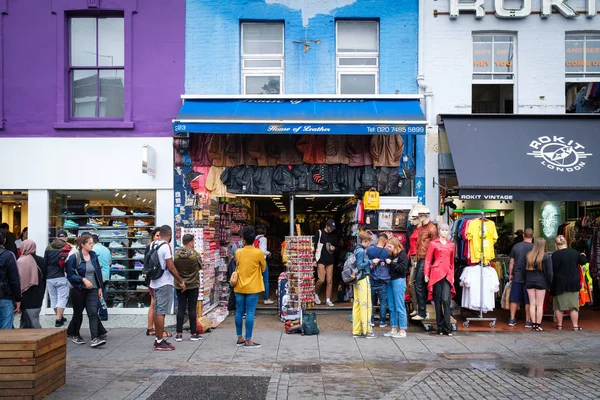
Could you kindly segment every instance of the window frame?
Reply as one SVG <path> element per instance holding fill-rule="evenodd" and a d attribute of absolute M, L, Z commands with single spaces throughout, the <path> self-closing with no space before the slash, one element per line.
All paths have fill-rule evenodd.
<path fill-rule="evenodd" d="M 584 72 L 566 72 L 566 48 L 564 54 L 565 60 L 564 66 L 565 68 L 565 83 L 587 83 L 600 82 L 600 71 L 594 72 L 589 73 L 585 71 L 586 66 L 585 63 L 587 54 L 585 50 L 587 47 L 587 36 L 595 35 L 596 36 L 600 36 L 600 31 L 587 31 L 583 32 L 579 31 L 566 31 L 565 36 L 564 44 L 565 48 L 568 40 L 568 36 L 583 36 L 583 48 Z M 585 75 L 587 74 L 592 74 L 589 76 L 573 76 L 576 75 Z"/>
<path fill-rule="evenodd" d="M 125 117 L 104 117 L 100 116 L 101 104 L 101 83 L 100 72 L 104 70 L 122 70 L 125 76 L 125 56 L 123 66 L 103 66 L 99 65 L 99 56 L 98 52 L 99 38 L 99 19 L 106 18 L 118 18 L 123 20 L 124 25 L 125 21 L 124 15 L 115 13 L 105 13 L 107 14 L 84 15 L 76 14 L 67 16 L 67 39 L 69 47 L 68 52 L 68 58 L 67 69 L 69 89 L 69 120 L 76 121 L 123 121 Z M 78 18 L 94 18 L 96 21 L 96 66 L 73 66 L 71 63 L 71 21 Z M 99 116 L 91 117 L 78 117 L 74 116 L 73 103 L 74 103 L 73 92 L 73 77 L 74 71 L 97 71 L 97 87 L 96 112 Z M 124 31 L 123 42 L 125 46 L 125 33 Z M 123 90 L 125 91 L 125 78 L 124 80 Z M 122 111 L 125 113 L 125 109 Z"/>
<path fill-rule="evenodd" d="M 50 5 L 52 14 L 56 16 L 56 40 L 57 46 L 56 51 L 57 55 L 56 62 L 56 118 L 53 128 L 57 130 L 93 130 L 98 129 L 131 130 L 135 128 L 132 103 L 133 93 L 133 75 L 132 71 L 133 61 L 133 17 L 138 11 L 137 3 L 129 0 L 111 0 L 109 8 L 95 2 L 88 1 L 87 9 L 80 1 L 70 0 L 54 1 Z M 124 49 L 125 53 L 124 78 L 125 82 L 124 89 L 124 117 L 119 120 L 108 120 L 104 118 L 95 118 L 91 120 L 74 120 L 69 117 L 70 111 L 69 103 L 71 100 L 69 78 L 67 71 L 69 63 L 68 17 L 78 14 L 88 16 L 99 15 L 103 16 L 112 13 L 120 13 L 124 18 Z"/>
<path fill-rule="evenodd" d="M 380 20 L 336 20 L 335 25 L 336 78 L 336 94 L 342 95 L 341 86 L 342 75 L 375 75 L 375 83 L 374 94 L 379 94 L 379 71 L 380 61 L 379 59 L 381 50 L 380 45 Z M 376 31 L 377 35 L 376 39 L 377 47 L 377 52 L 342 52 L 338 51 L 339 25 L 347 22 L 371 24 L 376 24 Z M 375 58 L 375 65 L 340 65 L 340 59 L 363 59 Z"/>
<path fill-rule="evenodd" d="M 285 93 L 285 24 L 280 21 L 266 21 L 262 22 L 252 21 L 240 21 L 240 65 L 241 93 L 246 96 L 246 77 L 255 77 L 280 76 L 280 92 L 276 95 L 281 95 Z M 276 25 L 281 25 L 281 35 L 282 50 L 281 54 L 244 54 L 244 26 L 251 25 L 267 25 L 265 24 Z M 244 62 L 249 60 L 256 61 L 272 61 L 276 60 L 280 62 L 280 67 L 246 67 Z M 250 94 L 260 96 L 264 94 Z"/>
<path fill-rule="evenodd" d="M 471 39 L 471 76 L 472 84 L 508 84 L 517 85 L 517 53 L 518 55 L 517 46 L 517 34 L 508 32 L 472 32 Z M 488 36 L 492 37 L 492 72 L 488 73 L 475 73 L 474 68 L 474 49 L 473 47 L 475 43 L 474 38 L 476 36 Z M 512 38 L 513 50 L 513 64 L 511 73 L 503 72 L 494 72 L 495 49 L 494 44 L 494 36 L 503 36 Z M 512 75 L 512 79 L 492 79 L 496 75 Z M 489 77 L 485 79 L 474 78 L 474 75 L 486 75 Z M 498 43 L 504 43 L 503 41 Z"/>

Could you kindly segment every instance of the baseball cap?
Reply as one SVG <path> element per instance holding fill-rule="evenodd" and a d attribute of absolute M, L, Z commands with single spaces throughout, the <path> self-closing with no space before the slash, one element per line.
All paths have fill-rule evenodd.
<path fill-rule="evenodd" d="M 68 237 L 66 231 L 64 230 L 58 230 L 57 233 L 56 237 L 59 238 L 64 238 L 62 237 L 66 238 Z"/>
<path fill-rule="evenodd" d="M 335 229 L 336 227 L 336 225 L 335 220 L 331 219 L 329 219 L 326 224 L 326 225 L 332 229 Z"/>

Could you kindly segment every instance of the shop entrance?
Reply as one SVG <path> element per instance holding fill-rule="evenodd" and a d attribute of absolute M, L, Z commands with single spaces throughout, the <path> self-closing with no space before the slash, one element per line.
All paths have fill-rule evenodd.
<path fill-rule="evenodd" d="M 28 191 L 2 191 L 0 194 L 0 223 L 8 225 L 8 231 L 14 235 L 7 236 L 7 249 L 17 253 L 18 246 L 20 242 L 27 239 L 28 215 Z"/>

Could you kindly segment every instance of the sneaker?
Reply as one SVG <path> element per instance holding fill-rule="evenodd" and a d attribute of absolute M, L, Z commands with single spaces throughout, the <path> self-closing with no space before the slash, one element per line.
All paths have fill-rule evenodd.
<path fill-rule="evenodd" d="M 245 344 L 245 340 L 243 339 L 239 340 L 239 338 L 236 342 L 236 346 L 241 347 L 239 346 L 244 346 Z"/>
<path fill-rule="evenodd" d="M 118 263 L 116 263 L 112 265 L 111 268 L 112 271 L 117 271 L 124 270 L 127 268 L 123 265 Z"/>
<path fill-rule="evenodd" d="M 101 334 L 103 335 L 99 335 L 98 338 L 98 339 L 105 340 L 107 339 L 107 334 Z"/>
<path fill-rule="evenodd" d="M 143 270 L 144 264 L 139 261 L 135 261 L 134 268 L 134 269 L 139 270 Z M 144 280 L 142 277 L 140 280 Z"/>
<path fill-rule="evenodd" d="M 407 334 L 405 333 L 400 333 L 399 331 L 391 335 L 392 338 L 403 338 L 407 337 Z"/>
<path fill-rule="evenodd" d="M 319 304 L 317 305 L 321 304 L 321 301 L 318 295 L 319 294 L 315 294 L 315 300 L 314 298 L 315 304 Z"/>
<path fill-rule="evenodd" d="M 260 348 L 262 345 L 258 343 L 254 342 L 250 341 L 252 342 L 245 342 L 243 346 L 245 348 Z"/>
<path fill-rule="evenodd" d="M 127 226 L 124 222 L 120 221 L 114 221 L 112 225 L 114 227 L 127 227 Z"/>
<path fill-rule="evenodd" d="M 132 258 L 136 260 L 143 260 L 145 258 L 145 254 L 139 251 L 136 251 Z"/>
<path fill-rule="evenodd" d="M 147 225 L 149 224 L 141 220 L 135 220 L 134 222 L 134 226 L 139 227 L 149 226 Z"/>
<path fill-rule="evenodd" d="M 193 341 L 198 341 L 202 339 L 203 338 L 199 335 L 201 334 L 195 333 L 197 334 L 193 334 L 190 336 L 190 340 Z"/>
<path fill-rule="evenodd" d="M 516 326 L 516 319 L 509 319 L 508 324 L 508 326 L 512 327 Z"/>
<path fill-rule="evenodd" d="M 177 341 L 175 342 L 182 342 L 183 340 L 183 338 L 182 333 L 177 333 L 176 336 L 175 340 Z"/>
<path fill-rule="evenodd" d="M 67 237 L 68 239 L 72 239 L 77 237 L 78 236 L 74 234 L 67 230 L 66 233 L 67 233 Z"/>
<path fill-rule="evenodd" d="M 62 327 L 64 324 L 65 323 L 61 320 L 55 320 L 55 327 L 58 328 Z"/>
<path fill-rule="evenodd" d="M 269 299 L 265 299 L 267 300 L 264 300 L 264 304 L 267 305 L 275 304 L 274 303 L 274 301 Z"/>
<path fill-rule="evenodd" d="M 121 280 L 125 280 L 125 277 L 121 275 L 116 274 L 112 274 L 110 278 L 111 281 Z"/>
<path fill-rule="evenodd" d="M 353 338 L 365 338 L 365 335 L 355 334 L 353 334 Z"/>
<path fill-rule="evenodd" d="M 73 343 L 77 344 L 78 345 L 82 345 L 86 343 L 81 336 L 77 335 L 78 336 L 73 336 L 73 340 L 72 338 Z"/>
<path fill-rule="evenodd" d="M 525 328 L 533 328 L 533 325 L 531 321 L 526 321 L 525 326 Z"/>
<path fill-rule="evenodd" d="M 326 305 L 330 307 L 334 307 L 335 305 L 329 300 L 331 299 L 327 299 L 326 301 Z"/>
<path fill-rule="evenodd" d="M 115 241 L 111 241 L 108 247 L 112 249 L 123 249 L 123 247 L 124 247 L 122 243 Z"/>
<path fill-rule="evenodd" d="M 87 224 L 87 226 L 97 227 L 102 226 L 97 220 L 93 218 L 89 218 Z"/>
<path fill-rule="evenodd" d="M 91 216 L 99 216 L 100 214 L 100 212 L 95 209 L 91 207 L 86 210 L 86 215 Z"/>
<path fill-rule="evenodd" d="M 131 248 L 134 249 L 138 248 L 143 249 L 147 248 L 145 247 L 147 246 L 138 241 L 133 241 L 132 245 L 131 243 Z"/>
<path fill-rule="evenodd" d="M 73 212 L 66 209 L 64 209 L 61 214 L 62 216 L 67 217 L 74 217 L 76 214 Z"/>
<path fill-rule="evenodd" d="M 138 238 L 149 238 L 149 232 L 145 231 L 141 230 L 143 231 L 138 231 L 135 233 L 135 237 Z"/>
<path fill-rule="evenodd" d="M 168 342 L 167 340 L 163 339 L 159 344 L 155 339 L 154 346 L 155 351 L 171 351 L 175 350 L 175 347 Z"/>
<path fill-rule="evenodd" d="M 417 321 L 421 321 L 425 319 L 425 318 L 419 315 L 417 315 L 413 317 L 410 319 Z"/>
<path fill-rule="evenodd" d="M 369 333 L 364 337 L 367 339 L 373 339 L 377 337 L 373 332 Z"/>
<path fill-rule="evenodd" d="M 70 219 L 66 219 L 65 221 L 64 219 L 63 226 L 65 228 L 76 228 L 80 225 Z"/>
<path fill-rule="evenodd" d="M 413 317 L 417 315 L 418 313 L 417 311 L 413 311 L 410 313 L 410 317 Z"/>
<path fill-rule="evenodd" d="M 135 210 L 134 209 L 133 216 L 140 217 L 147 216 L 150 215 L 146 212 L 143 212 L 140 210 Z"/>
<path fill-rule="evenodd" d="M 137 285 L 136 288 L 136 290 L 140 290 L 140 291 L 144 290 L 142 291 L 148 290 L 148 287 L 145 285 Z"/>
<path fill-rule="evenodd" d="M 91 347 L 93 348 L 101 346 L 105 344 L 106 344 L 106 340 L 105 340 L 98 338 L 93 338 L 91 341 Z"/>
<path fill-rule="evenodd" d="M 395 329 L 390 330 L 392 331 L 383 334 L 384 337 L 392 337 L 397 333 Z"/>
<path fill-rule="evenodd" d="M 125 212 L 113 207 L 111 214 L 111 216 L 122 216 L 126 215 L 126 212 Z"/>
<path fill-rule="evenodd" d="M 379 326 L 381 327 L 379 328 L 383 328 L 388 326 L 387 323 L 383 322 L 381 322 Z"/>

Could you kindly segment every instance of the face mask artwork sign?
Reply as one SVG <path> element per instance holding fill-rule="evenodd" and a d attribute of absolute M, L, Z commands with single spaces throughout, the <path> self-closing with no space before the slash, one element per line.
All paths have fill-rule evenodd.
<path fill-rule="evenodd" d="M 454 19 L 458 17 L 460 13 L 474 13 L 476 18 L 481 19 L 487 14 L 484 6 L 485 0 L 450 0 L 450 17 Z M 522 8 L 505 8 L 505 0 L 494 0 L 495 16 L 499 18 L 512 18 L 516 19 L 528 17 L 532 12 L 532 0 L 521 0 Z M 542 18 L 547 18 L 551 16 L 555 9 L 566 18 L 574 18 L 579 16 L 579 12 L 569 5 L 569 0 L 541 0 L 541 5 L 540 14 Z M 584 14 L 591 19 L 597 15 L 598 7 L 598 0 L 585 0 L 586 9 Z"/>

